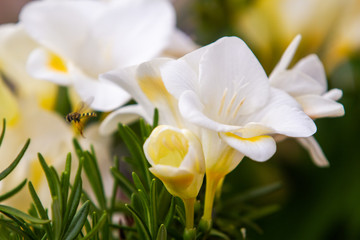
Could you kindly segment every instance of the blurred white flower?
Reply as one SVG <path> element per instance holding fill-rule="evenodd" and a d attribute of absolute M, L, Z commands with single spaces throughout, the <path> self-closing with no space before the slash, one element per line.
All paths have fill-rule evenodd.
<path fill-rule="evenodd" d="M 36 100 L 41 107 L 45 109 L 53 109 L 57 92 L 57 88 L 56 84 L 46 81 L 40 80 L 30 77 L 26 70 L 26 62 L 30 53 L 39 46 L 25 31 L 21 24 L 5 24 L 0 26 L 0 70 L 8 79 L 19 97 L 23 97 L 36 99 Z"/>
<path fill-rule="evenodd" d="M 1 181 L 0 190 L 0 195 L 8 191 L 13 188 L 26 178 L 32 182 L 44 206 L 50 209 L 51 197 L 45 175 L 39 162 L 37 154 L 39 152 L 43 155 L 48 164 L 53 166 L 59 172 L 64 171 L 66 156 L 70 151 L 72 154 L 72 175 L 75 174 L 78 163 L 72 142 L 73 134 L 71 126 L 65 123 L 65 119 L 54 112 L 45 110 L 39 106 L 35 100 L 30 98 L 17 98 L 3 82 L 0 77 L 0 119 L 6 118 L 7 122 L 6 133 L 0 151 L 1 168 L 8 166 L 15 158 L 28 138 L 30 138 L 31 142 L 24 156 L 18 165 L 11 174 Z M 112 180 L 109 170 L 111 164 L 111 160 L 109 148 L 109 138 L 98 135 L 98 125 L 94 124 L 85 129 L 86 140 L 82 138 L 78 140 L 84 149 L 89 149 L 89 143 L 93 144 L 96 152 L 107 195 L 110 196 L 111 192 Z M 19 193 L 4 202 L 23 211 L 27 211 L 32 201 L 27 187 L 24 187 Z M 90 192 L 90 187 L 84 177 L 84 189 Z"/>
<path fill-rule="evenodd" d="M 339 89 L 332 89 L 327 92 L 327 83 L 325 70 L 321 62 L 317 56 L 312 54 L 300 60 L 293 68 L 289 69 L 288 68 L 301 39 L 301 35 L 297 35 L 284 53 L 281 59 L 269 77 L 270 84 L 274 87 L 285 91 L 293 97 L 299 103 L 306 114 L 313 119 L 328 117 L 336 117 L 343 116 L 345 112 L 344 111 L 343 105 L 337 102 L 342 96 L 342 91 Z M 298 138 L 298 140 L 309 152 L 315 164 L 319 166 L 328 166 L 328 161 L 314 137 L 306 138 Z"/>
<path fill-rule="evenodd" d="M 90 97 L 96 97 L 91 107 L 97 110 L 108 111 L 119 107 L 130 99 L 130 95 L 111 82 L 101 82 L 97 80 L 98 74 L 106 72 L 112 69 L 134 65 L 150 59 L 160 54 L 168 44 L 169 39 L 175 28 L 175 15 L 171 4 L 165 0 L 109 1 L 111 2 L 83 0 L 84 1 L 38 1 L 27 4 L 23 9 L 20 15 L 20 21 L 24 26 L 29 35 L 35 39 L 41 46 L 32 52 L 28 61 L 28 70 L 32 76 L 51 81 L 63 85 L 73 85 L 80 96 L 84 101 Z"/>

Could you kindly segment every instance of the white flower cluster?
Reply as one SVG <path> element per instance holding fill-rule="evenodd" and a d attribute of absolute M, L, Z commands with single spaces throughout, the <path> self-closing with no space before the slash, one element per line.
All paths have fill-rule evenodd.
<path fill-rule="evenodd" d="M 0 34 L 0 45 L 0 69 L 25 86 L 32 83 L 23 83 L 25 64 L 27 72 L 32 78 L 47 80 L 56 84 L 67 86 L 82 99 L 94 98 L 91 107 L 97 111 L 111 112 L 100 126 L 100 131 L 104 136 L 114 132 L 119 122 L 128 123 L 135 120 L 140 116 L 151 123 L 155 107 L 160 112 L 159 127 L 155 129 L 144 145 L 144 150 L 151 166 L 151 172 L 160 178 L 171 193 L 184 199 L 196 198 L 205 173 L 207 181 L 204 219 L 210 222 L 213 198 L 219 182 L 240 163 L 244 156 L 259 162 L 265 161 L 272 157 L 276 150 L 276 139 L 282 136 L 296 138 L 310 153 L 317 165 L 325 167 L 328 163 L 320 147 L 312 136 L 316 131 L 315 118 L 343 116 L 344 112 L 343 106 L 336 102 L 343 93 L 338 89 L 327 91 L 327 82 L 322 62 L 313 54 L 301 60 L 292 68 L 288 68 L 301 37 L 296 37 L 268 78 L 256 57 L 245 43 L 237 37 L 224 37 L 209 45 L 199 48 L 184 34 L 176 29 L 174 9 L 168 0 L 144 0 L 104 1 L 81 0 L 49 1 L 44 0 L 29 3 L 22 11 L 18 25 L 2 27 Z M 133 98 L 137 104 L 122 106 Z"/>

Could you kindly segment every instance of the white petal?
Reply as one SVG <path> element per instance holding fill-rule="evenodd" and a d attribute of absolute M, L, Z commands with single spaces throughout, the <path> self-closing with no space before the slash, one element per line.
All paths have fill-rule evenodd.
<path fill-rule="evenodd" d="M 72 83 L 72 81 L 67 69 L 65 71 L 61 70 L 57 70 L 56 68 L 52 67 L 50 63 L 54 55 L 48 51 L 42 48 L 38 48 L 31 52 L 26 65 L 27 72 L 33 77 L 39 79 L 47 80 L 55 83 L 61 85 L 68 85 Z"/>
<path fill-rule="evenodd" d="M 130 94 L 134 100 L 146 110 L 144 111 L 148 111 L 148 114 L 153 114 L 149 111 L 153 111 L 153 107 L 152 103 L 148 100 L 137 83 L 136 77 L 137 78 L 136 74 L 137 66 L 133 66 L 135 67 L 130 67 L 122 69 L 116 69 L 106 73 L 102 74 L 99 76 L 100 82 L 105 81 L 103 82 L 110 81 L 117 85 L 121 88 L 123 89 Z"/>
<path fill-rule="evenodd" d="M 167 89 L 171 94 L 177 98 L 179 98 L 182 93 L 187 90 L 191 90 L 196 92 L 198 88 L 198 78 L 197 74 L 194 70 L 188 63 L 188 62 L 183 59 L 178 60 L 170 61 L 164 65 L 161 69 L 161 73 L 164 84 Z"/>
<path fill-rule="evenodd" d="M 255 56 L 244 42 L 240 39 L 236 37 L 224 37 L 214 43 L 204 54 L 200 62 L 199 83 L 201 101 L 205 104 L 215 106 L 221 101 L 225 89 L 228 89 L 230 99 L 235 93 L 239 98 L 244 99 L 244 104 L 240 107 L 239 115 L 248 114 L 255 111 L 266 103 L 269 95 L 269 83 L 265 72 Z"/>
<path fill-rule="evenodd" d="M 248 118 L 247 121 L 252 122 L 258 122 L 270 128 L 274 129 L 274 134 L 277 133 L 293 137 L 306 137 L 310 136 L 316 132 L 316 126 L 312 120 L 302 111 L 300 110 L 299 106 L 295 100 L 283 91 L 273 88 L 271 90 L 271 96 L 268 105 Z"/>
<path fill-rule="evenodd" d="M 324 88 L 319 82 L 302 72 L 295 69 L 291 70 L 287 70 L 279 73 L 275 76 L 270 79 L 271 86 L 285 91 L 294 97 L 303 95 L 308 94 L 316 94 L 320 95 L 324 92 Z"/>
<path fill-rule="evenodd" d="M 343 95 L 342 90 L 338 89 L 334 88 L 336 89 L 332 89 L 322 95 L 322 97 L 336 101 L 340 99 L 342 96 Z"/>
<path fill-rule="evenodd" d="M 273 138 L 269 136 L 261 136 L 250 138 L 242 138 L 235 134 L 231 133 L 221 133 L 221 138 L 232 147 L 252 159 L 256 161 L 262 162 L 268 160 L 275 153 L 276 149 L 276 144 Z"/>
<path fill-rule="evenodd" d="M 236 130 L 240 128 L 239 126 L 233 126 L 220 123 L 213 120 L 207 116 L 203 114 L 204 107 L 197 95 L 191 91 L 185 91 L 181 96 L 179 100 L 179 106 L 180 112 L 185 119 L 193 123 L 205 128 L 210 129 L 217 132 L 227 132 Z"/>
<path fill-rule="evenodd" d="M 289 65 L 292 60 L 298 46 L 301 40 L 301 35 L 297 35 L 293 40 L 285 51 L 280 60 L 270 75 L 269 78 L 271 78 L 273 77 L 280 72 L 281 72 L 287 69 Z"/>
<path fill-rule="evenodd" d="M 162 1 L 134 1 L 127 4 L 112 4 L 112 6 L 108 7 L 96 21 L 92 27 L 87 40 L 84 43 L 79 61 L 85 69 L 93 75 L 101 73 L 120 67 L 126 67 L 146 61 L 158 55 L 166 46 L 175 27 L 175 16 L 174 11 L 171 5 L 168 1 Z"/>
<path fill-rule="evenodd" d="M 132 98 L 129 94 L 117 85 L 110 81 L 105 80 L 99 81 L 98 79 L 94 79 L 87 76 L 81 72 L 75 69 L 70 70 L 73 78 L 77 80 L 74 82 L 74 86 L 77 92 L 80 96 L 83 101 L 85 101 L 90 98 L 94 98 L 94 100 L 91 104 L 90 107 L 96 110 L 105 111 L 110 111 L 115 109 L 129 101 Z"/>
<path fill-rule="evenodd" d="M 343 105 L 334 101 L 331 99 L 316 95 L 304 95 L 306 96 L 297 97 L 296 99 L 301 105 L 305 113 L 314 119 L 318 118 L 327 117 L 336 117 L 343 116 L 345 113 Z"/>
<path fill-rule="evenodd" d="M 146 111 L 139 105 L 130 105 L 122 107 L 120 109 L 116 110 L 108 115 L 102 122 L 100 126 L 99 130 L 102 135 L 108 135 L 114 133 L 117 129 L 119 123 L 126 124 L 132 123 L 133 122 L 137 120 L 141 117 L 143 117 L 147 122 L 151 123 L 152 121 L 151 116 L 148 116 Z"/>
<path fill-rule="evenodd" d="M 320 60 L 315 54 L 312 54 L 302 59 L 295 65 L 293 69 L 304 73 L 319 83 L 322 88 L 322 92 L 321 93 L 325 92 L 327 89 L 327 83 L 325 70 L 323 65 Z"/>
<path fill-rule="evenodd" d="M 87 32 L 95 19 L 105 6 L 103 3 L 96 1 L 35 1 L 26 5 L 23 9 L 20 15 L 20 22 L 23 23 L 25 28 L 33 38 L 56 53 L 70 59 L 74 59 L 80 48 L 87 37 Z"/>
<path fill-rule="evenodd" d="M 306 138 L 297 138 L 297 140 L 309 153 L 313 161 L 317 166 L 322 167 L 328 167 L 329 165 L 329 163 L 320 146 L 314 137 L 310 137 Z"/>

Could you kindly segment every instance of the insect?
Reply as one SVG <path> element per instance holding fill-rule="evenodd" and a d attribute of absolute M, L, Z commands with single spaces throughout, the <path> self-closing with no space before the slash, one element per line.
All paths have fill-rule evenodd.
<path fill-rule="evenodd" d="M 66 121 L 70 123 L 72 122 L 75 126 L 81 135 L 83 137 L 84 137 L 83 133 L 84 125 L 85 120 L 91 117 L 95 117 L 98 115 L 94 112 L 84 112 L 88 109 L 88 105 L 93 101 L 93 98 L 92 98 L 85 102 L 80 102 L 75 109 L 75 111 L 70 113 L 65 117 Z"/>

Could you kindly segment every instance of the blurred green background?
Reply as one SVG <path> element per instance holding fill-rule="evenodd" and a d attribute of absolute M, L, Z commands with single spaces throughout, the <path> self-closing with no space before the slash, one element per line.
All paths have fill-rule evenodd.
<path fill-rule="evenodd" d="M 318 54 L 325 66 L 327 72 L 329 88 L 339 88 L 343 90 L 343 96 L 340 101 L 345 107 L 345 117 L 316 120 L 318 130 L 315 136 L 321 146 L 330 163 L 330 168 L 319 168 L 314 165 L 306 151 L 294 140 L 288 139 L 278 144 L 278 150 L 274 157 L 265 163 L 259 163 L 246 159 L 226 178 L 223 189 L 223 195 L 229 198 L 244 191 L 280 182 L 282 188 L 264 198 L 256 200 L 255 204 L 261 205 L 271 203 L 279 205 L 279 210 L 256 221 L 263 233 L 247 228 L 247 239 L 282 239 L 303 240 L 360 239 L 360 158 L 358 153 L 360 146 L 360 0 L 331 0 L 327 1 L 315 0 L 259 0 L 255 1 L 245 0 L 180 0 L 173 1 L 177 11 L 178 27 L 187 33 L 200 45 L 205 45 L 227 35 L 236 35 L 245 40 L 269 74 L 292 39 L 299 32 L 303 37 L 294 62 L 312 52 Z M 0 8 L 1 22 L 17 21 L 15 16 L 20 8 L 11 8 L 12 12 L 8 18 L 4 12 L 10 13 L 8 0 L 2 0 Z M 14 4 L 22 4 L 26 1 L 10 1 Z"/>

